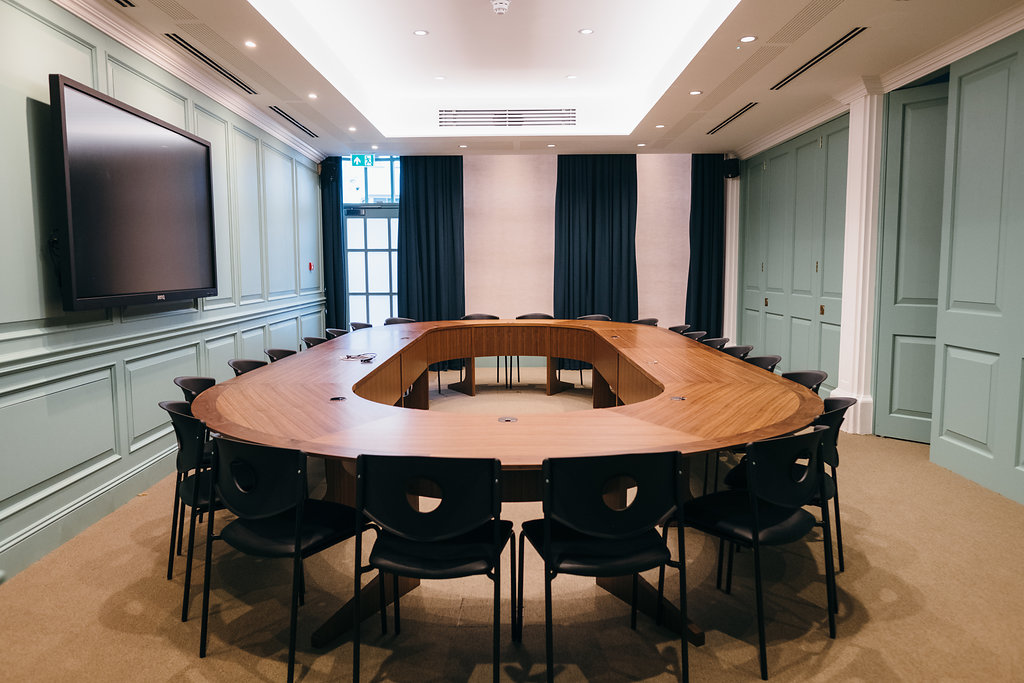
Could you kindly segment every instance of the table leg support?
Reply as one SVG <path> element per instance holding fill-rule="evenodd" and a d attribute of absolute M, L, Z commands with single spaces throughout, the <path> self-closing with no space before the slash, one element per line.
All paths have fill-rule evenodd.
<path fill-rule="evenodd" d="M 356 622 L 354 611 L 354 601 L 350 600 L 336 612 L 311 635 L 312 646 L 316 648 L 326 648 L 350 632 Z M 380 591 L 384 589 L 386 605 L 394 602 L 391 575 L 385 575 L 385 580 L 381 581 L 381 576 L 377 575 L 363 588 L 360 597 L 360 613 L 358 623 L 379 612 Z M 419 585 L 420 579 L 399 577 L 398 586 L 399 595 L 405 595 Z"/>
<path fill-rule="evenodd" d="M 656 619 L 658 611 L 658 593 L 655 587 L 642 578 L 639 580 L 637 606 L 638 610 L 652 619 Z M 618 577 L 598 577 L 597 585 L 628 604 L 632 598 L 632 576 L 622 576 Z M 661 598 L 662 620 L 665 626 L 674 632 L 678 633 L 681 625 L 681 613 L 677 607 L 669 601 Z M 696 624 L 688 620 L 686 624 L 688 641 L 695 646 L 702 646 L 705 642 L 705 633 Z"/>

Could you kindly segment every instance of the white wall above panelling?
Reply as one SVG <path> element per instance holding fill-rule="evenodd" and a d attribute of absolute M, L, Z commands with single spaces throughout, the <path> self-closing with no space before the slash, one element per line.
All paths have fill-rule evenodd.
<path fill-rule="evenodd" d="M 464 156 L 465 286 L 466 313 L 491 313 L 507 319 L 531 312 L 553 312 L 554 230 L 554 205 L 557 157 L 553 155 L 487 156 Z"/>
<path fill-rule="evenodd" d="M 645 155 L 637 155 L 638 197 L 636 242 L 639 304 L 638 313 L 640 318 L 654 317 L 659 319 L 659 325 L 665 327 L 684 323 L 689 260 L 689 232 L 691 155 Z"/>

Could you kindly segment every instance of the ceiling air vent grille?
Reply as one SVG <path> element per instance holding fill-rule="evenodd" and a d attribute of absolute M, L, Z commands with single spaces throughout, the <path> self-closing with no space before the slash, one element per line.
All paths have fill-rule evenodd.
<path fill-rule="evenodd" d="M 708 136 L 716 133 L 726 126 L 757 105 L 757 102 L 750 102 L 707 132 Z"/>
<path fill-rule="evenodd" d="M 137 6 L 130 0 L 114 0 L 115 3 L 124 8 L 133 8 Z"/>
<path fill-rule="evenodd" d="M 255 90 L 239 78 L 177 34 L 168 32 L 165 36 L 180 47 L 193 56 L 198 59 L 248 94 L 253 95 L 258 94 Z"/>
<path fill-rule="evenodd" d="M 271 105 L 269 108 L 280 116 L 312 138 L 320 137 L 306 126 L 301 123 L 296 119 L 276 105 Z"/>
<path fill-rule="evenodd" d="M 512 127 L 535 126 L 576 126 L 576 108 L 562 108 L 560 109 L 450 109 L 438 111 L 438 123 L 440 127 Z"/>
<path fill-rule="evenodd" d="M 855 27 L 846 34 L 775 84 L 769 89 L 774 91 L 780 89 L 817 64 L 859 35 L 865 31 L 868 27 Z"/>

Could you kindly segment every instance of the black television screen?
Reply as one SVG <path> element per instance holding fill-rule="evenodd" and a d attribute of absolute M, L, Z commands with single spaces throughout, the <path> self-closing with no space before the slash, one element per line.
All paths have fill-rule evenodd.
<path fill-rule="evenodd" d="M 213 216 L 210 144 L 198 137 L 63 76 L 50 75 L 51 108 L 62 154 L 63 193 L 66 200 L 66 229 L 58 232 L 56 246 L 61 264 L 61 286 L 65 311 L 199 298 L 217 294 Z"/>

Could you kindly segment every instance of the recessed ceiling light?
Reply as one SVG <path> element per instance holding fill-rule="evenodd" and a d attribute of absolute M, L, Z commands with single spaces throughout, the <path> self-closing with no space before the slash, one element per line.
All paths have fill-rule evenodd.
<path fill-rule="evenodd" d="M 256 43 L 254 41 L 250 40 L 246 40 L 244 43 L 245 46 L 249 48 L 254 48 L 256 47 Z"/>
<path fill-rule="evenodd" d="M 699 90 L 692 90 L 688 92 L 691 95 L 701 95 L 703 91 Z"/>
<path fill-rule="evenodd" d="M 639 143 L 635 146 L 640 147 L 644 147 L 647 145 L 644 143 Z"/>
<path fill-rule="evenodd" d="M 459 147 L 459 148 L 463 149 L 468 148 L 468 145 L 464 144 L 460 144 Z"/>
<path fill-rule="evenodd" d="M 434 75 L 434 80 L 442 81 L 445 80 L 446 77 L 442 75 L 436 75 L 435 77 Z"/>
<path fill-rule="evenodd" d="M 577 31 L 582 35 L 590 35 L 594 33 L 593 29 L 586 28 L 582 28 Z"/>
<path fill-rule="evenodd" d="M 371 148 L 373 150 L 378 150 L 379 148 L 379 146 L 377 145 L 372 145 Z"/>
<path fill-rule="evenodd" d="M 550 148 L 554 148 L 557 146 L 554 144 L 548 144 L 547 147 Z"/>
<path fill-rule="evenodd" d="M 419 36 L 426 36 L 430 33 L 426 30 L 418 29 L 420 30 L 415 30 L 413 31 L 414 35 Z"/>
<path fill-rule="evenodd" d="M 575 75 L 568 75 L 567 74 L 566 79 L 573 80 L 571 79 L 575 79 L 578 77 Z"/>
<path fill-rule="evenodd" d="M 665 124 L 657 124 L 654 128 L 661 129 L 665 128 Z"/>
<path fill-rule="evenodd" d="M 353 126 L 351 126 L 347 128 L 349 132 L 356 132 L 357 128 Z"/>
<path fill-rule="evenodd" d="M 308 94 L 308 98 L 311 99 L 317 99 L 318 97 L 319 96 L 315 93 L 312 92 Z"/>
<path fill-rule="evenodd" d="M 751 35 L 747 35 L 740 38 L 739 41 L 742 43 L 748 43 L 753 42 L 757 39 L 756 36 Z"/>

